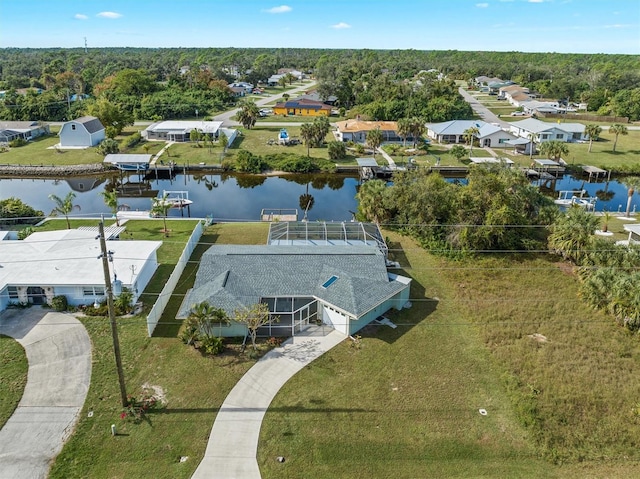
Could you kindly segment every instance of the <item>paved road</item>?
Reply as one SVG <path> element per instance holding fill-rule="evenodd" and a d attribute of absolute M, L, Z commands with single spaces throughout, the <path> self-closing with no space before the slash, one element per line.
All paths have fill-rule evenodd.
<path fill-rule="evenodd" d="M 24 347 L 29 363 L 28 379 L 20 402 L 14 413 L 0 431 L 0 478 L 5 479 L 33 479 L 46 478 L 51 463 L 73 431 L 84 403 L 90 383 L 92 355 L 90 339 L 83 325 L 71 315 L 49 312 L 39 307 L 32 307 L 28 309 L 6 310 L 0 313 L 0 333 L 13 337 Z"/>
<path fill-rule="evenodd" d="M 216 417 L 204 457 L 191 479 L 260 479 L 261 476 L 256 457 L 260 430 L 263 417 L 272 400 L 280 389 L 288 380 L 305 366 L 344 340 L 346 336 L 334 330 L 325 335 L 321 328 L 311 328 L 297 336 L 286 341 L 282 346 L 271 351 L 259 360 L 240 380 L 226 398 Z"/>
<path fill-rule="evenodd" d="M 473 111 L 484 121 L 488 123 L 496 123 L 500 124 L 502 128 L 509 128 L 509 123 L 502 120 L 485 106 L 482 104 L 472 95 L 466 90 L 460 86 L 459 92 L 462 96 L 470 105 Z"/>
<path fill-rule="evenodd" d="M 263 106 L 276 100 L 282 98 L 282 94 L 287 93 L 293 97 L 297 94 L 312 89 L 315 85 L 315 81 L 310 83 L 306 83 L 291 90 L 285 91 L 282 93 L 262 98 L 255 101 L 256 105 Z M 237 126 L 239 123 L 231 119 L 239 110 L 239 108 L 233 109 L 215 116 L 213 120 L 223 122 L 223 126 Z"/>

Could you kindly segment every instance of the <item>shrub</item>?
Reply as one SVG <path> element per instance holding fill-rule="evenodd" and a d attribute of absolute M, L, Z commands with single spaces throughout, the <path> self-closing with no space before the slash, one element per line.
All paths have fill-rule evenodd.
<path fill-rule="evenodd" d="M 206 335 L 200 338 L 199 343 L 199 349 L 208 355 L 216 355 L 222 353 L 224 350 L 224 344 L 222 338 L 213 336 Z"/>
<path fill-rule="evenodd" d="M 108 154 L 115 154 L 119 152 L 119 145 L 117 141 L 111 138 L 107 138 L 101 142 L 98 146 L 96 150 L 98 154 L 106 156 Z"/>
<path fill-rule="evenodd" d="M 23 138 L 19 137 L 15 139 L 10 141 L 9 144 L 10 147 L 15 148 L 23 146 L 27 144 L 29 142 Z"/>
<path fill-rule="evenodd" d="M 346 155 L 346 146 L 343 142 L 337 141 L 330 141 L 328 144 L 328 155 L 330 159 L 335 160 L 341 160 L 345 159 Z"/>
<path fill-rule="evenodd" d="M 58 295 L 53 297 L 51 302 L 51 306 L 54 310 L 59 312 L 64 311 L 66 311 L 68 307 L 68 303 L 67 299 L 65 295 Z"/>
<path fill-rule="evenodd" d="M 250 152 L 246 150 L 239 150 L 236 160 L 236 168 L 238 171 L 252 173 L 260 173 L 264 169 L 265 165 L 261 157 L 254 155 Z"/>
<path fill-rule="evenodd" d="M 130 148 L 131 148 L 137 145 L 142 139 L 141 133 L 140 132 L 136 132 L 131 135 L 127 136 L 124 141 L 124 143 L 125 147 Z"/>

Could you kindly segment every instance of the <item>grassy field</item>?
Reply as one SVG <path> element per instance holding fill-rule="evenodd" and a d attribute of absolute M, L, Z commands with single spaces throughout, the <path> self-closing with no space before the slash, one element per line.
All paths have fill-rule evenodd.
<path fill-rule="evenodd" d="M 28 364 L 25 352 L 22 346 L 11 337 L 0 335 L 0 377 L 0 430 L 12 414 L 20 401 L 26 384 Z"/>
<path fill-rule="evenodd" d="M 242 375 L 254 362 L 241 355 L 229 353 L 209 359 L 175 339 L 179 326 L 170 316 L 159 327 L 161 334 L 153 338 L 146 336 L 146 323 L 143 317 L 119 318 L 118 324 L 126 382 L 129 394 L 139 395 L 144 384 L 160 387 L 167 400 L 166 406 L 148 414 L 146 420 L 139 424 L 121 420 L 118 384 L 114 365 L 110 329 L 104 318 L 82 318 L 91 337 L 93 348 L 92 381 L 77 430 L 53 464 L 50 478 L 150 478 L 190 478 L 203 454 L 217 410 L 228 393 Z M 201 254 L 212 242 L 264 244 L 268 229 L 268 224 L 209 226 L 197 248 L 196 255 Z M 189 221 L 171 223 L 172 234 L 159 252 L 159 260 L 164 264 L 174 264 L 185 243 L 180 223 L 194 225 Z M 155 239 L 162 226 L 162 221 L 138 221 L 127 224 L 135 239 Z M 176 311 L 182 299 L 181 294 L 193 284 L 195 267 L 192 262 L 184 272 L 177 291 L 167 309 Z M 151 297 L 161 282 L 162 271 L 144 293 Z M 110 435 L 110 424 L 117 424 L 119 434 L 115 438 Z M 189 457 L 185 462 L 179 462 L 182 456 Z"/>
<path fill-rule="evenodd" d="M 637 416 L 630 413 L 638 405 L 635 381 L 640 353 L 637 338 L 626 333 L 607 317 L 586 308 L 577 298 L 577 283 L 570 269 L 548 257 L 484 258 L 455 262 L 431 257 L 410 240 L 388 233 L 397 260 L 413 279 L 411 310 L 388 314 L 399 326 L 396 331 L 382 326 L 365 330 L 359 349 L 342 344 L 299 373 L 278 394 L 267 413 L 262 427 L 259 457 L 263 477 L 351 478 L 366 477 L 458 477 L 462 478 L 517 477 L 635 477 L 639 474 Z M 529 335 L 543 334 L 548 342 L 537 341 Z M 281 455 L 287 459 L 283 465 L 273 459 Z M 479 415 L 479 408 L 487 409 L 487 416 Z"/>

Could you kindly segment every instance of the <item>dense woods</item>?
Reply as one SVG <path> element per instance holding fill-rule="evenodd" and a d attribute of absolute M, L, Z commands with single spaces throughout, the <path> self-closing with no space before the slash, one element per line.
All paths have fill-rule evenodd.
<path fill-rule="evenodd" d="M 286 67 L 313 74 L 319 82 L 320 93 L 326 98 L 333 94 L 337 99 L 337 105 L 374 119 L 396 120 L 402 118 L 419 117 L 431 122 L 471 116 L 470 108 L 457 95 L 454 80 L 466 80 L 483 74 L 512 80 L 547 97 L 587 101 L 591 111 L 630 117 L 633 121 L 640 118 L 640 80 L 639 57 L 631 55 L 392 50 L 368 50 L 189 48 L 152 49 L 131 48 L 77 49 L 10 49 L 0 50 L 0 90 L 6 91 L 0 107 L 0 118 L 8 120 L 60 120 L 86 113 L 92 101 L 99 97 L 105 97 L 135 119 L 163 119 L 193 116 L 198 109 L 202 116 L 214 113 L 232 104 L 234 100 L 226 85 L 233 80 L 245 80 L 255 84 L 265 80 L 279 68 Z M 21 95 L 16 89 L 39 88 L 42 92 L 30 91 Z M 89 100 L 75 101 L 82 94 L 90 95 Z M 437 72 L 447 76 L 439 81 Z"/>

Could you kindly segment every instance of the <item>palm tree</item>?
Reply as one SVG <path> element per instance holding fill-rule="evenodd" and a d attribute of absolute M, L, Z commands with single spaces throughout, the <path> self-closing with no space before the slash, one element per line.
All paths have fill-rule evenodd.
<path fill-rule="evenodd" d="M 375 159 L 376 150 L 381 144 L 383 140 L 383 136 L 381 132 L 379 127 L 369 131 L 366 136 L 366 141 L 367 145 L 373 149 L 373 155 Z"/>
<path fill-rule="evenodd" d="M 410 134 L 413 138 L 413 147 L 416 148 L 418 140 L 420 139 L 425 132 L 426 127 L 425 126 L 425 121 L 421 118 L 417 117 L 413 117 L 410 121 Z"/>
<path fill-rule="evenodd" d="M 592 144 L 594 140 L 597 141 L 602 131 L 601 127 L 595 124 L 590 124 L 586 126 L 585 131 L 589 138 L 589 143 L 588 152 L 590 153 L 592 148 Z"/>
<path fill-rule="evenodd" d="M 215 337 L 214 328 L 217 324 L 221 328 L 223 324 L 229 324 L 229 319 L 224 310 L 215 307 L 204 301 L 193 306 L 188 316 L 188 320 L 194 325 L 198 333 L 208 337 Z"/>
<path fill-rule="evenodd" d="M 51 214 L 53 216 L 60 214 L 64 216 L 66 220 L 67 225 L 67 229 L 71 229 L 69 218 L 69 214 L 75 209 L 80 210 L 80 205 L 74 205 L 73 201 L 76 196 L 74 192 L 70 192 L 62 199 L 54 194 L 49 194 L 49 199 L 55 202 L 56 205 Z"/>
<path fill-rule="evenodd" d="M 602 232 L 608 232 L 608 224 L 612 217 L 612 214 L 608 211 L 604 210 L 601 217 L 602 219 Z"/>
<path fill-rule="evenodd" d="M 565 156 L 569 153 L 568 147 L 565 142 L 557 140 L 553 140 L 551 141 L 547 141 L 542 143 L 540 147 L 540 151 L 543 155 L 547 156 L 551 159 L 555 160 L 560 159 L 563 155 Z"/>
<path fill-rule="evenodd" d="M 162 216 L 163 220 L 163 225 L 164 227 L 163 232 L 167 237 L 169 232 L 166 223 L 166 217 L 168 216 L 168 212 L 171 207 L 171 204 L 168 200 L 168 194 L 165 192 L 161 198 L 152 198 L 151 214 L 154 216 Z"/>
<path fill-rule="evenodd" d="M 411 135 L 411 120 L 408 118 L 400 118 L 397 123 L 397 131 L 398 135 L 403 139 L 403 146 L 406 146 L 406 141 L 407 137 Z"/>
<path fill-rule="evenodd" d="M 530 159 L 532 159 L 532 156 L 535 149 L 535 145 L 539 138 L 538 134 L 534 132 L 532 132 L 528 134 L 528 138 L 530 142 Z"/>
<path fill-rule="evenodd" d="M 471 156 L 473 147 L 473 143 L 475 138 L 479 133 L 479 128 L 478 128 L 474 126 L 467 129 L 463 132 L 463 136 L 470 147 L 469 154 L 469 156 Z"/>
<path fill-rule="evenodd" d="M 616 147 L 619 135 L 627 135 L 628 131 L 627 127 L 621 124 L 614 124 L 609 128 L 609 132 L 614 134 L 615 136 L 613 148 L 612 152 L 616 152 Z"/>
<path fill-rule="evenodd" d="M 632 200 L 635 191 L 640 188 L 640 177 L 634 176 L 630 176 L 620 181 L 627 187 L 628 191 L 628 196 L 626 209 L 625 216 L 630 218 L 630 212 Z"/>
<path fill-rule="evenodd" d="M 313 126 L 311 123 L 305 123 L 301 125 L 300 131 L 300 135 L 304 140 L 307 147 L 307 156 L 310 157 L 310 145 L 314 138 L 315 134 Z"/>
<path fill-rule="evenodd" d="M 105 191 L 101 192 L 101 194 L 107 207 L 109 208 L 116 219 L 116 225 L 120 227 L 119 220 L 117 215 L 118 209 L 118 198 L 116 189 L 111 191 Z"/>
<path fill-rule="evenodd" d="M 240 109 L 237 114 L 237 119 L 245 128 L 250 129 L 254 126 L 257 119 L 259 115 L 259 110 L 257 106 L 254 102 L 250 100 L 245 100 L 242 104 Z"/>

